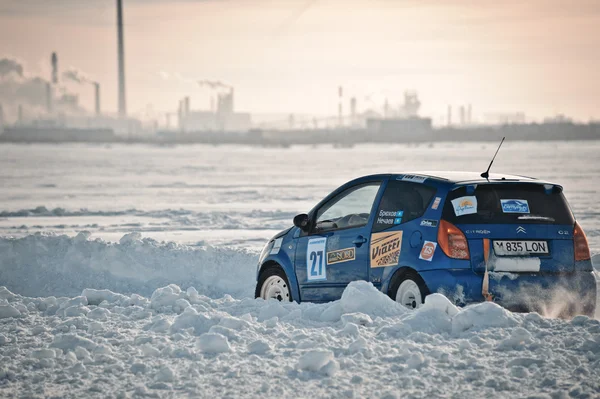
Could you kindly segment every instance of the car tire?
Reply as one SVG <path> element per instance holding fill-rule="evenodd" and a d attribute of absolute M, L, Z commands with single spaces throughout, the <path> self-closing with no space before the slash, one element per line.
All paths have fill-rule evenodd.
<path fill-rule="evenodd" d="M 292 295 L 288 280 L 284 271 L 280 267 L 274 266 L 269 266 L 260 273 L 255 290 L 255 298 L 270 299 L 277 299 L 280 301 L 292 301 Z"/>
<path fill-rule="evenodd" d="M 390 298 L 400 303 L 408 309 L 412 310 L 417 309 L 423 305 L 425 298 L 429 293 L 429 291 L 425 283 L 418 273 L 412 270 L 406 270 L 399 273 L 394 279 L 390 287 L 389 294 Z"/>

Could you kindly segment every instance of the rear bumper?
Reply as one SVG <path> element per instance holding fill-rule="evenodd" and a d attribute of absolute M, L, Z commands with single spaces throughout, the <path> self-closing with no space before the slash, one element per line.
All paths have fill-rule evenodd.
<path fill-rule="evenodd" d="M 558 310 L 569 307 L 572 313 L 579 314 L 593 315 L 596 303 L 597 290 L 595 278 L 593 272 L 577 272 L 562 274 L 506 273 L 490 273 L 489 284 L 489 291 L 492 295 L 493 301 L 508 309 L 516 311 L 535 311 L 548 315 L 552 314 L 559 315 Z M 451 269 L 420 272 L 430 292 L 439 292 L 445 295 L 452 301 L 459 305 L 485 301 L 482 293 L 483 275 L 475 273 L 468 269 Z"/>

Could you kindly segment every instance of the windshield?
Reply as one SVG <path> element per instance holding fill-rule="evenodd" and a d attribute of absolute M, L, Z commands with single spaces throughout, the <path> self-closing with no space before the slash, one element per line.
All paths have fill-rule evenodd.
<path fill-rule="evenodd" d="M 443 212 L 443 219 L 455 224 L 543 224 L 574 225 L 574 218 L 560 187 L 554 187 L 551 192 L 547 193 L 543 185 L 537 184 L 481 184 L 476 187 L 474 194 L 467 194 L 467 187 L 462 187 L 449 193 Z"/>

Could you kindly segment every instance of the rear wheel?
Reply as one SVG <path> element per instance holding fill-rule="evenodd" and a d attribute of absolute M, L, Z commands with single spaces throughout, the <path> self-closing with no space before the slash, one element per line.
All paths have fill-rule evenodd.
<path fill-rule="evenodd" d="M 403 272 L 395 278 L 390 288 L 389 294 L 390 297 L 410 310 L 417 309 L 423 305 L 425 297 L 429 294 L 428 290 L 422 278 L 415 272 L 411 270 L 408 270 Z"/>
<path fill-rule="evenodd" d="M 280 267 L 271 266 L 262 271 L 258 280 L 255 292 L 255 297 L 265 299 L 276 299 L 280 301 L 292 301 L 292 297 L 287 278 L 284 271 Z"/>

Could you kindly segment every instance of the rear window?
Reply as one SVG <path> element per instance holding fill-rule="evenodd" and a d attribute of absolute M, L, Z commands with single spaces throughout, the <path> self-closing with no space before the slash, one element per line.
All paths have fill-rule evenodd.
<path fill-rule="evenodd" d="M 481 184 L 476 187 L 474 194 L 467 194 L 467 187 L 462 187 L 449 193 L 444 206 L 443 219 L 455 224 L 543 224 L 574 225 L 574 219 L 566 200 L 561 190 L 557 186 L 548 194 L 543 185 L 535 184 Z"/>

